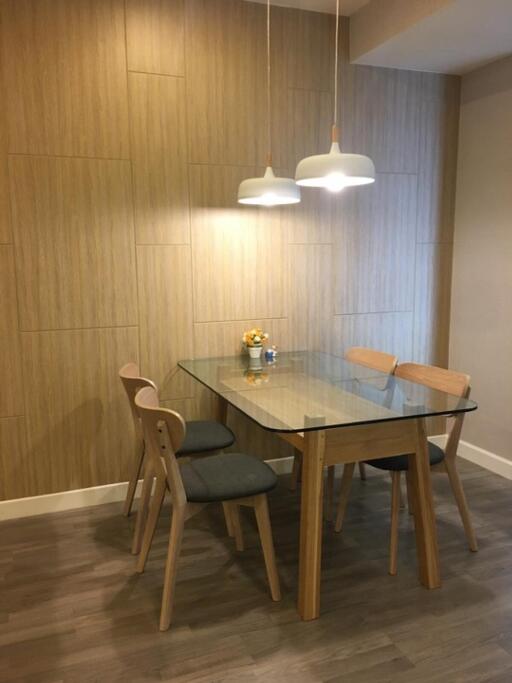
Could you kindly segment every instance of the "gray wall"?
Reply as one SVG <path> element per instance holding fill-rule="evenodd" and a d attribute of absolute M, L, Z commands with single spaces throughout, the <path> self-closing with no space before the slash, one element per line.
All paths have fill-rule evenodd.
<path fill-rule="evenodd" d="M 467 418 L 462 438 L 475 445 L 512 460 L 512 55 L 469 74 L 462 79 L 462 91 L 456 207 L 450 339 L 450 367 L 468 372 L 472 377 L 473 396 L 479 403 L 479 410 Z"/>

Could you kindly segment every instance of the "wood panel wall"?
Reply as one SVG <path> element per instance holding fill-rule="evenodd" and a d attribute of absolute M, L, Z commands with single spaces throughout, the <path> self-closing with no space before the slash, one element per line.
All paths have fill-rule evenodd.
<path fill-rule="evenodd" d="M 132 453 L 130 418 L 116 373 L 121 365 L 133 359 L 159 384 L 163 401 L 191 418 L 210 414 L 211 398 L 175 368 L 181 357 L 237 353 L 242 330 L 255 324 L 264 326 L 281 349 L 314 348 L 341 354 L 347 346 L 362 343 L 395 353 L 401 358 L 446 364 L 459 84 L 456 78 L 348 65 L 347 21 L 345 25 L 341 93 L 344 148 L 372 155 L 378 172 L 376 185 L 333 196 L 305 189 L 302 204 L 280 210 L 239 207 L 235 200 L 239 181 L 262 171 L 265 149 L 264 6 L 231 0 L 0 0 L 1 77 L 0 138 L 0 341 L 0 497 L 5 499 L 126 480 Z M 275 167 L 291 175 L 300 157 L 328 149 L 332 102 L 333 18 L 325 15 L 275 7 L 273 14 L 273 127 Z M 266 458 L 288 454 L 287 447 L 234 414 L 230 418 L 239 436 L 239 446 Z"/>

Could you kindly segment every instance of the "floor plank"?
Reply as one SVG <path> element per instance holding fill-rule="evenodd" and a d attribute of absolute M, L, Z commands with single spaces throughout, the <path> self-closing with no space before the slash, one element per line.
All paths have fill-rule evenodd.
<path fill-rule="evenodd" d="M 212 506 L 187 523 L 178 578 L 174 625 L 166 634 L 157 629 L 170 508 L 165 505 L 145 574 L 134 574 L 134 559 L 129 552 L 133 521 L 122 518 L 120 503 L 0 523 L 0 682 L 61 683 L 168 681 L 175 683 L 253 683 L 261 681 L 300 683 L 435 683 L 442 681 L 473 683 L 504 683 L 512 680 L 512 522 L 509 513 L 512 496 L 510 482 L 463 461 L 460 468 L 480 545 L 478 554 L 469 553 L 446 477 L 434 477 L 443 586 L 440 590 L 426 591 L 417 583 L 413 525 L 407 510 L 401 511 L 398 576 L 387 575 L 390 492 L 389 478 L 369 467 L 367 482 L 355 478 L 342 535 L 334 534 L 331 525 L 324 525 L 324 541 L 321 619 L 305 624 L 298 619 L 296 605 L 300 493 L 289 493 L 285 476 L 269 500 L 284 601 L 273 604 L 268 595 L 264 566 L 252 511 L 241 511 L 247 549 L 239 554 L 226 534 L 221 508 Z"/>

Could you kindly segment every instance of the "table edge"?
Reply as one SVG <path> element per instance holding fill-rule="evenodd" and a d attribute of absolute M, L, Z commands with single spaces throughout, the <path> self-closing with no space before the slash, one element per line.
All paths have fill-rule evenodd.
<path fill-rule="evenodd" d="M 239 407 L 230 402 L 228 397 L 224 394 L 220 393 L 193 374 L 178 361 L 177 365 L 191 377 L 211 391 L 220 398 L 225 400 L 234 408 L 253 422 L 263 429 L 272 433 L 295 434 L 322 430 L 343 429 L 348 427 L 363 426 L 382 423 L 415 419 L 424 419 L 432 417 L 441 417 L 461 414 L 475 411 L 478 407 L 477 403 L 473 401 L 473 406 L 466 408 L 455 410 L 448 410 L 440 412 L 429 413 L 421 415 L 411 415 L 399 416 L 391 418 L 384 418 L 346 423 L 339 425 L 324 425 L 312 427 L 302 427 L 295 429 L 280 429 L 264 425 Z M 234 389 L 232 393 L 237 393 Z"/>

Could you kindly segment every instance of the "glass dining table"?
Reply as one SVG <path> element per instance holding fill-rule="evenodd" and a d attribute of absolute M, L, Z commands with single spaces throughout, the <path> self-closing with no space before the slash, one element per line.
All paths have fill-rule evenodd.
<path fill-rule="evenodd" d="M 320 612 L 320 585 L 321 573 L 324 467 L 341 463 L 351 463 L 407 453 L 415 505 L 415 525 L 419 580 L 428 588 L 440 587 L 439 562 L 425 419 L 434 416 L 446 416 L 477 409 L 474 402 L 365 367 L 325 353 L 302 351 L 281 353 L 271 362 L 241 356 L 182 360 L 177 365 L 217 395 L 220 419 L 226 420 L 228 404 L 233 406 L 264 429 L 274 432 L 294 446 L 302 455 L 302 479 L 300 526 L 298 612 L 303 620 L 317 619 Z"/>

